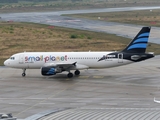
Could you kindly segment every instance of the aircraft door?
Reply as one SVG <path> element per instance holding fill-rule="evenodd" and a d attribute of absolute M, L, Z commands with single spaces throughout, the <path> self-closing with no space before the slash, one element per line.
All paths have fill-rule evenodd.
<path fill-rule="evenodd" d="M 118 63 L 123 63 L 123 53 L 119 53 L 118 56 Z"/>
<path fill-rule="evenodd" d="M 19 62 L 20 64 L 24 64 L 24 54 L 20 54 L 19 57 Z"/>

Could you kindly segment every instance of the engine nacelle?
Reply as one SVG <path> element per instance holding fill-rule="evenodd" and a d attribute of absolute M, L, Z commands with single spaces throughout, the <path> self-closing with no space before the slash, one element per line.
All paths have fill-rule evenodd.
<path fill-rule="evenodd" d="M 41 70 L 41 74 L 44 76 L 48 76 L 55 75 L 57 72 L 56 68 L 50 67 L 42 67 Z"/>

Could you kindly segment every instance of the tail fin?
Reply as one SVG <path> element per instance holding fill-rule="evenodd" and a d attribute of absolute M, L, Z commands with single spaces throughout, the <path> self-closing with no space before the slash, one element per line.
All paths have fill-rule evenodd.
<path fill-rule="evenodd" d="M 143 27 L 139 33 L 137 35 L 131 42 L 122 52 L 133 53 L 145 53 L 146 50 L 149 37 L 150 31 L 151 28 L 149 27 Z"/>

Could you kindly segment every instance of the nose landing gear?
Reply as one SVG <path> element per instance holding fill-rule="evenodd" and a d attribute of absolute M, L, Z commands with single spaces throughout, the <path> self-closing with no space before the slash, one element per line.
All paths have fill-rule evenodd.
<path fill-rule="evenodd" d="M 27 69 L 23 69 L 22 77 L 25 77 L 26 76 L 26 72 L 25 74 L 26 70 Z"/>

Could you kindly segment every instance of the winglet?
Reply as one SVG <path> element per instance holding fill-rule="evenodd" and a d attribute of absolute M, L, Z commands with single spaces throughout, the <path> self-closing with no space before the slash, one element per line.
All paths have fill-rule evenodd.
<path fill-rule="evenodd" d="M 78 62 L 73 63 L 72 65 L 76 66 L 76 64 Z"/>

